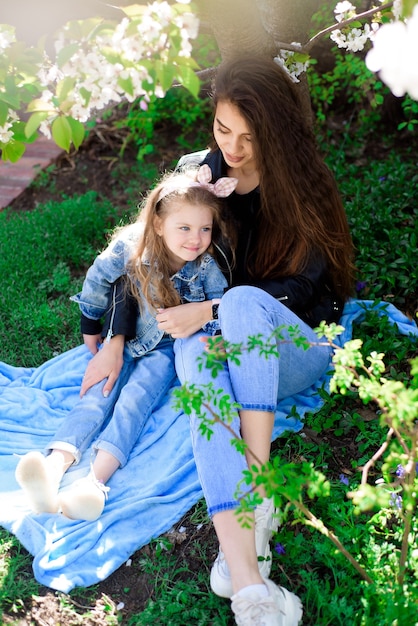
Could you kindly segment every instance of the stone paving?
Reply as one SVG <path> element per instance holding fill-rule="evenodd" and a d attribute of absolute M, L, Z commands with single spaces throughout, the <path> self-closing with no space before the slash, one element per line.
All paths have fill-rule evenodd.
<path fill-rule="evenodd" d="M 27 145 L 24 155 L 15 163 L 0 161 L 0 209 L 5 208 L 26 189 L 38 173 L 53 163 L 63 151 L 53 141 L 41 136 L 32 144 Z"/>

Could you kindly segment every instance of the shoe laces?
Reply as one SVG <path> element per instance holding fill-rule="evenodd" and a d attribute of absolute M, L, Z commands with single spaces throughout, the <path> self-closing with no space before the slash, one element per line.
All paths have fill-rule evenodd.
<path fill-rule="evenodd" d="M 229 569 L 226 561 L 225 556 L 220 546 L 219 549 L 217 557 L 215 561 L 216 566 L 218 571 L 223 577 L 228 578 L 230 577 Z"/>
<path fill-rule="evenodd" d="M 265 623 L 264 618 L 268 615 L 276 614 L 278 611 L 284 615 L 283 611 L 279 608 L 270 595 L 263 597 L 258 596 L 252 597 L 237 595 L 233 601 L 233 609 L 238 626 L 263 626 Z"/>
<path fill-rule="evenodd" d="M 97 488 L 104 494 L 105 500 L 109 499 L 108 498 L 108 492 L 110 491 L 110 487 L 106 486 L 103 482 L 102 480 L 96 478 L 93 467 L 92 463 L 90 467 L 91 470 L 90 475 L 90 479 Z"/>

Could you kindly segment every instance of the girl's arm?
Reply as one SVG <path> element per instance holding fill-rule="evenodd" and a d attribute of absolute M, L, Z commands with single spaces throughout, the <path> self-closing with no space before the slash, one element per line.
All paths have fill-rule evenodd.
<path fill-rule="evenodd" d="M 102 347 L 88 363 L 83 379 L 80 392 L 80 398 L 94 385 L 107 378 L 107 381 L 103 389 L 103 393 L 106 397 L 110 393 L 119 375 L 123 365 L 123 355 L 125 339 L 123 335 L 115 335 L 108 341 L 104 342 Z"/>
<path fill-rule="evenodd" d="M 174 338 L 184 338 L 189 336 L 200 330 L 208 321 L 212 320 L 212 300 L 208 300 L 201 302 L 193 302 L 159 310 L 156 316 L 158 324 L 158 328 L 169 334 Z"/>

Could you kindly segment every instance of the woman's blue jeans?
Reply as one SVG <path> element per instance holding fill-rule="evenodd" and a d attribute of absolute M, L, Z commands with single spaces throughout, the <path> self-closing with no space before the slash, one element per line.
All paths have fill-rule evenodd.
<path fill-rule="evenodd" d="M 176 340 L 175 347 L 177 375 L 182 383 L 206 384 L 211 382 L 240 404 L 241 408 L 270 412 L 275 412 L 279 400 L 308 388 L 325 373 L 331 363 L 331 347 L 313 345 L 306 351 L 296 346 L 284 329 L 285 342 L 278 344 L 279 356 L 261 357 L 257 351 L 243 352 L 239 365 L 229 362 L 216 378 L 212 378 L 210 369 L 203 368 L 199 373 L 196 358 L 203 353 L 204 345 L 199 339 L 205 333 L 199 333 L 186 339 Z M 303 336 L 313 343 L 318 343 L 318 338 L 311 328 L 280 302 L 261 289 L 248 286 L 240 286 L 229 290 L 222 298 L 219 310 L 219 317 L 223 337 L 230 342 L 247 344 L 248 337 L 260 334 L 267 339 L 275 329 L 281 326 L 298 326 Z M 199 432 L 200 419 L 192 415 L 191 420 L 192 441 L 198 473 L 210 515 L 236 507 L 238 503 L 235 496 L 238 484 L 242 479 L 242 473 L 247 467 L 245 456 L 239 453 L 231 444 L 232 435 L 220 424 L 215 424 L 210 441 Z M 235 433 L 240 433 L 239 415 L 237 413 L 231 425 Z"/>
<path fill-rule="evenodd" d="M 68 415 L 47 448 L 70 451 L 74 456 L 77 464 L 80 460 L 81 456 L 95 438 L 98 437 L 94 445 L 94 449 L 102 449 L 112 454 L 120 463 L 122 467 L 126 464 L 129 455 L 140 435 L 145 423 L 155 407 L 168 391 L 175 381 L 173 342 L 172 338 L 163 338 L 155 349 L 136 359 L 125 350 L 122 370 L 111 392 L 106 399 L 103 395 L 104 380 L 88 390 Z"/>

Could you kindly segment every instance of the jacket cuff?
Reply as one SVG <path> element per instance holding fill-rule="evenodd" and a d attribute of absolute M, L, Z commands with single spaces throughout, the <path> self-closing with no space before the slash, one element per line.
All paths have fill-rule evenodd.
<path fill-rule="evenodd" d="M 100 320 L 96 320 L 88 318 L 83 314 L 81 314 L 80 326 L 82 334 L 92 335 L 96 335 L 101 333 L 102 329 L 102 324 Z"/>
<path fill-rule="evenodd" d="M 115 335 L 124 335 L 127 340 L 135 338 L 136 334 L 136 325 L 139 312 L 137 302 L 133 295 L 126 289 L 124 277 L 112 284 L 108 309 L 105 316 L 102 332 L 102 337 L 112 337 Z"/>

